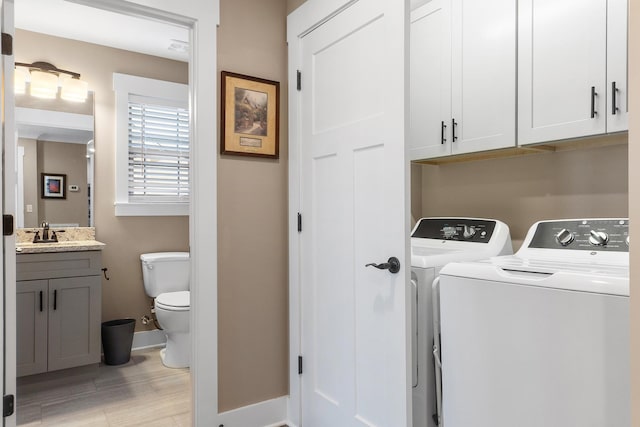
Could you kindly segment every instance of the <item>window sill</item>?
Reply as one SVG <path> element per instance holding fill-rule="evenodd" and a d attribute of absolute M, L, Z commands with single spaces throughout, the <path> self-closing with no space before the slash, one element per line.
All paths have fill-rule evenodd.
<path fill-rule="evenodd" d="M 120 203 L 118 202 L 114 204 L 115 208 L 115 216 L 189 216 L 189 203 Z"/>

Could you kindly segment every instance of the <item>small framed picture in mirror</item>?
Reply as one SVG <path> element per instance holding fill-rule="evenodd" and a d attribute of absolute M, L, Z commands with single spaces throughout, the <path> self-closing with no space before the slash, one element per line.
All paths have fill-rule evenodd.
<path fill-rule="evenodd" d="M 41 197 L 43 198 L 66 199 L 65 185 L 66 179 L 66 174 L 41 173 Z"/>

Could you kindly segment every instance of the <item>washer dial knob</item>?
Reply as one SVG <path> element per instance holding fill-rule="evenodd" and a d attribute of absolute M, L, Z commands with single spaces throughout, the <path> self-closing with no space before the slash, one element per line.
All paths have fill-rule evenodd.
<path fill-rule="evenodd" d="M 555 237 L 557 242 L 562 246 L 567 246 L 573 242 L 575 238 L 575 236 L 572 232 L 567 229 L 563 229 L 558 233 L 557 233 Z"/>
<path fill-rule="evenodd" d="M 607 233 L 606 232 L 591 230 L 590 232 L 589 243 L 594 246 L 604 246 L 608 243 L 609 237 Z"/>
<path fill-rule="evenodd" d="M 469 239 L 473 237 L 476 233 L 476 231 L 475 227 L 465 225 L 464 228 L 463 232 L 463 236 L 465 239 Z"/>

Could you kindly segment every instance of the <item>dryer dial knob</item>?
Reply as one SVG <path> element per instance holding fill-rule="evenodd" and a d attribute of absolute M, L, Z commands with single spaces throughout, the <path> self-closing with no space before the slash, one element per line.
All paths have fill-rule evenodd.
<path fill-rule="evenodd" d="M 476 233 L 476 231 L 475 227 L 465 225 L 464 227 L 463 236 L 465 239 L 469 239 L 473 237 Z"/>
<path fill-rule="evenodd" d="M 562 229 L 555 237 L 557 242 L 562 246 L 567 246 L 573 242 L 575 238 L 575 236 L 572 232 L 567 229 Z"/>
<path fill-rule="evenodd" d="M 607 233 L 600 231 L 591 230 L 590 233 L 589 242 L 591 245 L 598 246 L 604 246 L 608 243 L 609 237 Z"/>

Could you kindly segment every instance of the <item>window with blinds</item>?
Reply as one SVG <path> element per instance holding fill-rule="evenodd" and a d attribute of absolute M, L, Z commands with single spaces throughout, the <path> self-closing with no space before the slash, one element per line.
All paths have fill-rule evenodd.
<path fill-rule="evenodd" d="M 189 203 L 189 113 L 187 108 L 169 105 L 162 105 L 152 98 L 130 94 L 128 105 L 128 186 L 129 202 L 148 203 Z"/>

